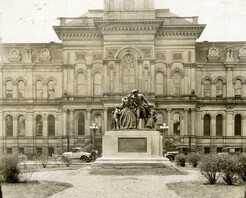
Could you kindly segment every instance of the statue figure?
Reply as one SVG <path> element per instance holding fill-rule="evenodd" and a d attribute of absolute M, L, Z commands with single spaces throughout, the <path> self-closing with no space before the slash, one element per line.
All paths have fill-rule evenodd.
<path fill-rule="evenodd" d="M 151 129 L 155 127 L 155 123 L 157 119 L 156 117 L 156 113 L 153 109 L 154 106 L 150 104 L 150 102 L 146 99 L 144 95 L 139 93 L 137 89 L 133 89 L 131 94 L 123 98 L 122 97 L 122 102 L 121 107 L 117 105 L 114 111 L 112 112 L 114 125 L 114 129 L 135 129 L 139 127 L 141 128 L 139 125 L 141 119 L 145 121 L 143 127 Z"/>
<path fill-rule="evenodd" d="M 119 129 L 120 127 L 120 114 L 121 116 L 120 106 L 118 105 L 116 105 L 115 109 L 112 113 L 113 117 L 113 129 Z"/>

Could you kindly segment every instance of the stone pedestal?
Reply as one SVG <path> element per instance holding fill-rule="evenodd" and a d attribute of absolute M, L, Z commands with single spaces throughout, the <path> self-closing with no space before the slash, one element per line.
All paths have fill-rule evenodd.
<path fill-rule="evenodd" d="M 146 167 L 144 168 L 161 167 L 170 166 L 170 161 L 162 156 L 162 138 L 158 131 L 144 130 L 119 130 L 117 131 L 107 131 L 103 137 L 103 148 L 102 157 L 97 159 L 93 166 L 93 167 L 112 168 L 127 168 Z"/>

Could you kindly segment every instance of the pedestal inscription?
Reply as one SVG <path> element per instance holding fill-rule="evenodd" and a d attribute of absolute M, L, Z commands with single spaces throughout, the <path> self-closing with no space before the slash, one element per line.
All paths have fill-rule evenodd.
<path fill-rule="evenodd" d="M 147 153 L 147 138 L 118 138 L 118 152 L 122 152 L 126 153 L 130 152 L 143 153 Z"/>

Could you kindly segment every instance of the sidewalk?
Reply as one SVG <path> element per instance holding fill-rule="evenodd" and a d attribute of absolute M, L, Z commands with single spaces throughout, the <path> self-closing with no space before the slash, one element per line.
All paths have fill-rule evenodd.
<path fill-rule="evenodd" d="M 174 182 L 189 181 L 199 179 L 200 175 L 197 171 L 189 171 L 188 175 L 153 176 L 151 175 L 139 176 L 118 176 L 112 175 L 108 176 L 96 175 L 90 175 L 90 165 L 77 170 L 56 171 L 40 172 L 35 172 L 32 178 L 34 180 L 45 180 L 63 182 L 71 183 L 74 186 L 52 196 L 52 198 L 79 198 L 83 197 L 88 198 L 141 198 L 180 198 L 175 192 L 167 189 L 166 184 Z"/>

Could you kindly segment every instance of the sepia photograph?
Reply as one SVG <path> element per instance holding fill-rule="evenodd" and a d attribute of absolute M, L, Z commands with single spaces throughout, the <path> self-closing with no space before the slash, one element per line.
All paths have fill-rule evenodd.
<path fill-rule="evenodd" d="M 0 0 L 0 198 L 185 198 L 246 198 L 246 0 L 46 0 Z"/>

